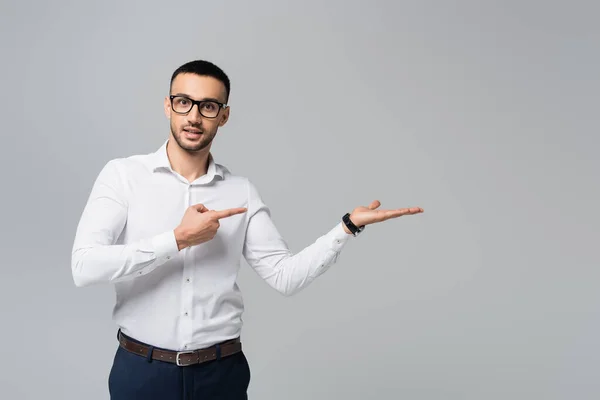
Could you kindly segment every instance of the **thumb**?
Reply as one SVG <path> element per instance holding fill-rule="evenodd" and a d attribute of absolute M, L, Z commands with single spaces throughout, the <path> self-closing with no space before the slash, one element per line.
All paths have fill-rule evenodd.
<path fill-rule="evenodd" d="M 368 207 L 369 209 L 374 210 L 380 206 L 381 204 L 378 200 L 374 200 Z"/>
<path fill-rule="evenodd" d="M 192 205 L 192 209 L 193 208 L 197 211 L 202 213 L 203 212 L 210 211 L 202 204 L 194 204 L 196 205 Z"/>

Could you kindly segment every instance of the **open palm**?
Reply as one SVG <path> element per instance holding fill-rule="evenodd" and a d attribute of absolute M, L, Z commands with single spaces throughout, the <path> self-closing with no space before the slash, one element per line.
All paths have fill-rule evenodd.
<path fill-rule="evenodd" d="M 353 210 L 350 216 L 351 221 L 357 226 L 367 225 L 406 215 L 411 215 L 421 213 L 424 211 L 421 207 L 417 207 L 393 209 L 377 209 L 381 204 L 378 200 L 374 200 L 369 206 L 359 206 Z"/>

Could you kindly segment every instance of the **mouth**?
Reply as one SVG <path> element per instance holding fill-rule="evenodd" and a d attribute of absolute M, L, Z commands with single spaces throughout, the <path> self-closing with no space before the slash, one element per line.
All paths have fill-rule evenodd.
<path fill-rule="evenodd" d="M 183 131 L 184 132 L 186 137 L 190 139 L 195 139 L 199 138 L 202 134 L 202 131 L 198 129 L 190 128 L 184 128 Z"/>

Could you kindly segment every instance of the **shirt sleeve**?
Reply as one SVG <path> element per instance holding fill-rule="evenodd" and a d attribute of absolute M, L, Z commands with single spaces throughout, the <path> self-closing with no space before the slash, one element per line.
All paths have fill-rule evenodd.
<path fill-rule="evenodd" d="M 118 160 L 111 160 L 103 168 L 96 179 L 78 224 L 72 250 L 71 268 L 75 286 L 84 286 L 104 282 L 116 282 L 147 274 L 179 252 L 173 231 L 167 231 L 146 239 L 127 244 L 116 244 L 126 224 L 128 204 L 122 178 L 119 173 Z"/>
<path fill-rule="evenodd" d="M 297 253 L 292 253 L 271 218 L 270 210 L 263 201 L 254 184 L 248 181 L 248 221 L 243 250 L 243 256 L 250 266 L 272 287 L 284 295 L 288 296 L 294 294 L 311 283 L 316 278 L 336 263 L 339 255 L 351 236 L 345 232 L 341 221 L 333 226 L 331 230 L 319 237 L 312 243 Z"/>

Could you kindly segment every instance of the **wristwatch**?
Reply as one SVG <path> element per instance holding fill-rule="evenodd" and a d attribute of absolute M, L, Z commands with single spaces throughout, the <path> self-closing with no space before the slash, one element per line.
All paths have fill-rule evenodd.
<path fill-rule="evenodd" d="M 359 227 L 356 226 L 350 219 L 350 213 L 346 213 L 342 218 L 342 220 L 347 228 L 351 232 L 353 236 L 357 236 L 359 234 L 364 230 L 365 226 L 363 225 Z"/>

